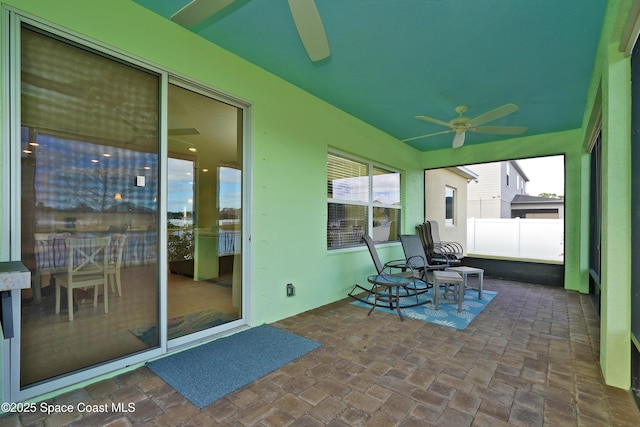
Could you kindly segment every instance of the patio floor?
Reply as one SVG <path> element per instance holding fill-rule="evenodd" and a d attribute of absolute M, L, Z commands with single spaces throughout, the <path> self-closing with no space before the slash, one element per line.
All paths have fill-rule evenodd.
<path fill-rule="evenodd" d="M 640 426 L 640 414 L 629 392 L 604 385 L 598 364 L 599 320 L 588 296 L 553 287 L 485 279 L 485 289 L 499 291 L 498 295 L 464 331 L 410 319 L 400 322 L 397 314 L 376 312 L 367 318 L 367 310 L 349 305 L 347 299 L 277 322 L 276 326 L 320 342 L 322 346 L 292 363 L 200 410 L 144 367 L 57 397 L 49 403 L 135 403 L 135 412 L 94 414 L 60 413 L 46 417 L 41 413 L 17 415 L 9 414 L 0 417 L 0 426 L 98 426 L 171 426 L 248 425 L 271 426 L 301 425 L 306 426 L 429 426 Z"/>

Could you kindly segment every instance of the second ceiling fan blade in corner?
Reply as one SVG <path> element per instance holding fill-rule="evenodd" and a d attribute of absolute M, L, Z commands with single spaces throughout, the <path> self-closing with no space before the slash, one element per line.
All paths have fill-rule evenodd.
<path fill-rule="evenodd" d="M 483 124 L 497 119 L 512 113 L 518 110 L 519 108 L 517 105 L 509 103 L 481 115 L 472 119 L 469 123 L 470 127 L 478 126 Z"/>
<path fill-rule="evenodd" d="M 513 135 L 518 135 L 522 134 L 527 131 L 527 127 L 509 126 L 483 126 L 479 127 L 470 129 L 475 132 L 482 133 L 494 134 Z"/>
<path fill-rule="evenodd" d="M 181 25 L 186 26 L 194 25 L 207 18 L 215 14 L 235 1 L 236 0 L 193 0 L 175 13 L 170 18 L 171 20 Z"/>
<path fill-rule="evenodd" d="M 288 0 L 291 13 L 298 32 L 302 42 L 311 60 L 315 62 L 326 58 L 330 55 L 330 51 L 324 27 L 314 0 Z"/>

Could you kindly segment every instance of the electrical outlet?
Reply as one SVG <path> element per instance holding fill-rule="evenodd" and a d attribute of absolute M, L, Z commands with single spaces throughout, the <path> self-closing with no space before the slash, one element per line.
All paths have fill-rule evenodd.
<path fill-rule="evenodd" d="M 286 285 L 286 293 L 287 297 L 291 297 L 294 296 L 295 292 L 295 290 L 293 284 L 290 283 Z"/>

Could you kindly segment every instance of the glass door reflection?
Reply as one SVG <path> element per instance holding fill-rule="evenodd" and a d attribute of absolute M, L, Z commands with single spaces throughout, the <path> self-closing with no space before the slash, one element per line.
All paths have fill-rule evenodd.
<path fill-rule="evenodd" d="M 169 85 L 169 123 L 167 177 L 168 188 L 167 201 L 167 258 L 168 270 L 167 293 L 167 337 L 171 340 L 209 329 L 241 318 L 241 208 L 240 204 L 241 196 L 241 138 L 238 126 L 242 119 L 239 109 L 211 98 L 175 85 Z"/>

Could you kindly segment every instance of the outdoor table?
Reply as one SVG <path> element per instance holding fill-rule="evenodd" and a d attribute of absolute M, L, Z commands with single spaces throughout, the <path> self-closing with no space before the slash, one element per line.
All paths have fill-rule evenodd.
<path fill-rule="evenodd" d="M 462 312 L 462 304 L 464 297 L 464 288 L 462 276 L 456 272 L 450 271 L 434 271 L 434 299 L 435 309 L 438 310 L 440 301 L 440 284 L 445 286 L 443 293 L 445 296 L 445 301 L 447 295 L 451 295 L 454 299 L 450 302 L 457 302 L 458 306 L 458 312 Z"/>
<path fill-rule="evenodd" d="M 483 283 L 483 275 L 484 271 L 483 269 L 465 266 L 461 266 L 457 267 L 450 267 L 445 269 L 445 271 L 449 271 L 456 272 L 462 275 L 463 280 L 463 284 L 465 291 L 467 288 L 467 277 L 470 275 L 478 275 L 479 279 L 479 283 L 478 288 L 469 288 L 478 292 L 478 299 L 482 299 Z"/>
<path fill-rule="evenodd" d="M 399 293 L 399 288 L 407 286 L 410 282 L 408 278 L 392 275 L 382 275 L 375 275 L 369 276 L 367 280 L 374 285 L 372 291 L 375 294 L 374 303 L 369 312 L 368 315 L 370 315 L 374 308 L 378 306 L 378 302 L 382 303 L 387 307 L 392 310 L 395 308 L 402 322 L 404 319 L 400 310 L 399 303 L 400 296 Z"/>

